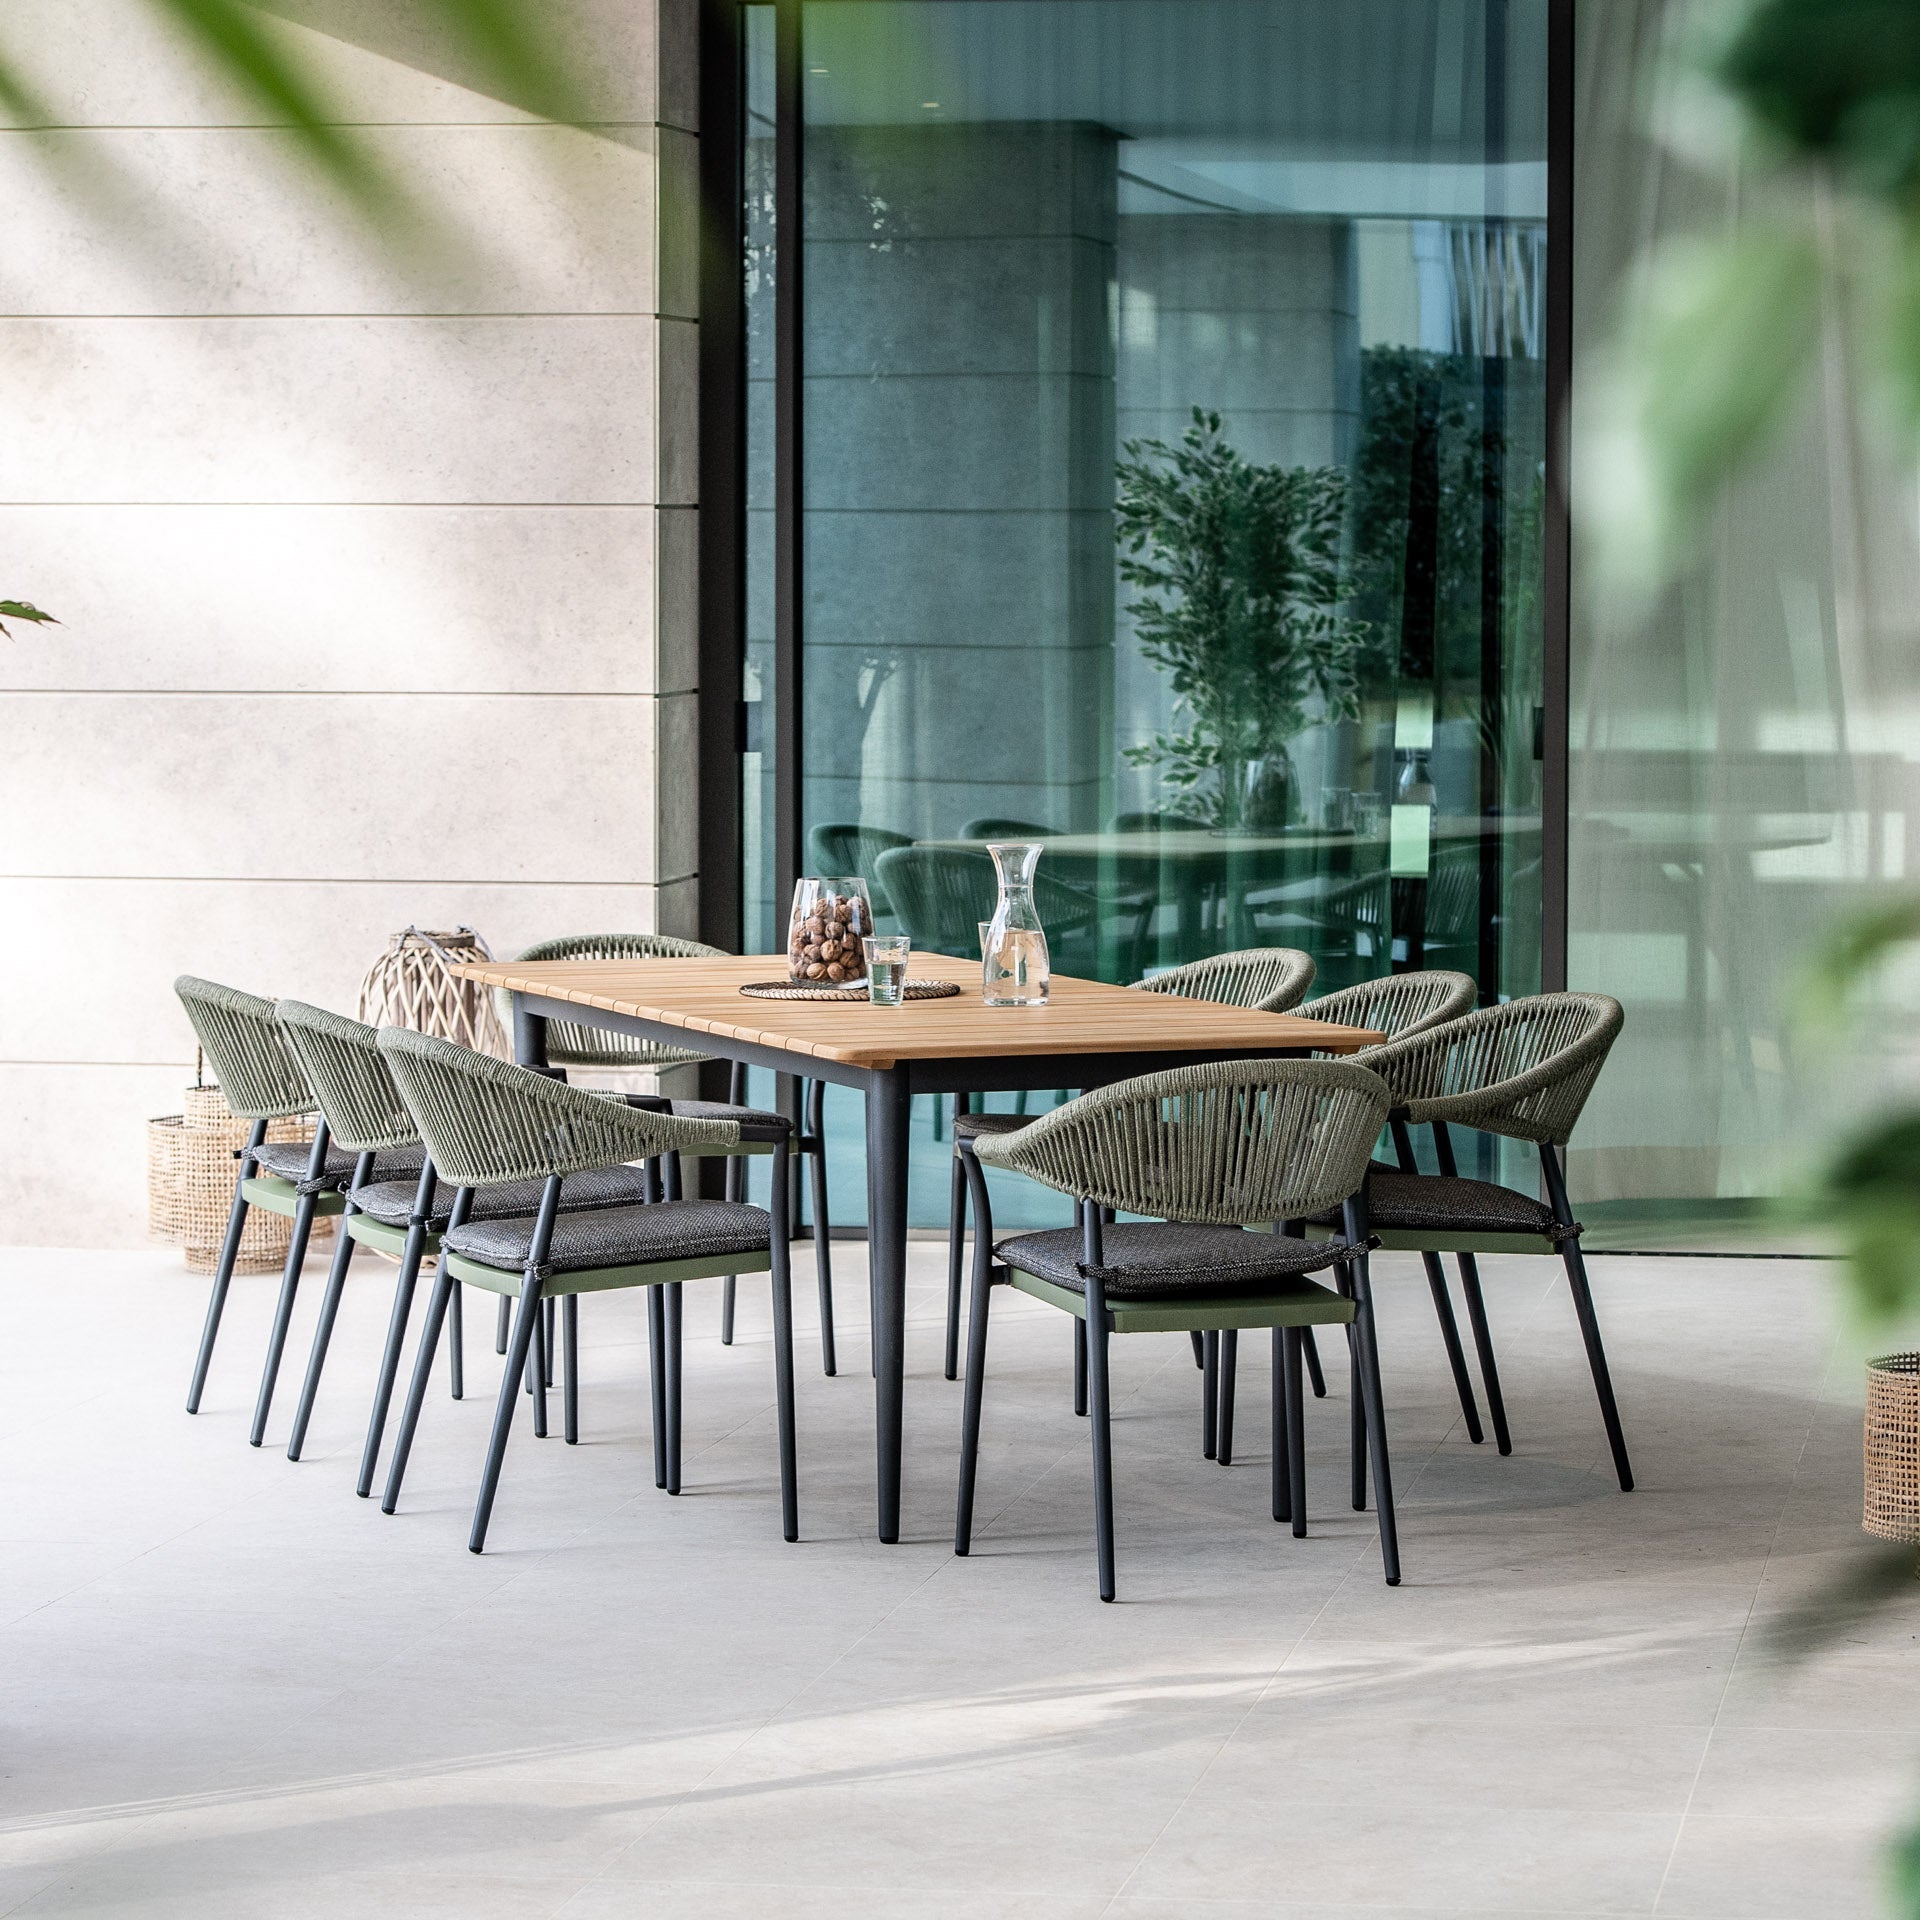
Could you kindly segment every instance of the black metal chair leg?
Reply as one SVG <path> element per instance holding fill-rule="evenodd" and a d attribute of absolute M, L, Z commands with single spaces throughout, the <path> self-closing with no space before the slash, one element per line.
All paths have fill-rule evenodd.
<path fill-rule="evenodd" d="M 1272 1518 L 1277 1523 L 1289 1521 L 1291 1514 L 1290 1437 L 1285 1400 L 1285 1371 L 1281 1328 L 1274 1328 L 1271 1337 L 1271 1407 L 1272 1457 L 1270 1473 Z"/>
<path fill-rule="evenodd" d="M 737 1284 L 737 1276 L 727 1275 L 723 1279 L 721 1321 L 721 1344 L 731 1346 L 734 1342 L 734 1330 Z"/>
<path fill-rule="evenodd" d="M 337 1243 L 313 1337 L 307 1367 L 286 1452 L 289 1461 L 298 1461 L 303 1448 L 356 1241 L 347 1229 L 348 1214 L 341 1215 L 337 1228 Z M 367 1179 L 374 1161 L 371 1151 L 358 1156 L 352 1184 L 357 1187 Z"/>
<path fill-rule="evenodd" d="M 1088 1409 L 1087 1394 L 1087 1346 L 1077 1322 L 1074 1333 L 1074 1355 L 1073 1376 L 1074 1410 L 1076 1416 L 1085 1417 Z"/>
<path fill-rule="evenodd" d="M 653 1455 L 657 1488 L 664 1489 L 667 1483 L 665 1349 L 664 1286 L 654 1285 L 647 1288 L 648 1333 Z"/>
<path fill-rule="evenodd" d="M 1424 1252 L 1422 1260 L 1467 1433 L 1471 1443 L 1480 1444 L 1484 1437 L 1442 1263 L 1437 1253 Z"/>
<path fill-rule="evenodd" d="M 526 1373 L 531 1385 L 534 1410 L 534 1433 L 536 1438 L 546 1438 L 548 1433 L 547 1395 L 552 1376 L 552 1300 L 543 1296 L 532 1334 L 532 1348 Z"/>
<path fill-rule="evenodd" d="M 953 1157 L 950 1181 L 950 1207 L 944 1374 L 949 1381 L 957 1378 L 966 1208 L 966 1175 L 957 1151 Z M 959 1111 L 960 1096 L 956 1096 L 956 1116 Z"/>
<path fill-rule="evenodd" d="M 1369 1260 L 1363 1251 L 1345 1264 L 1351 1293 L 1357 1307 L 1353 1324 L 1367 1430 L 1368 1450 L 1373 1476 L 1384 1576 L 1388 1586 L 1398 1586 L 1401 1576 L 1388 1444 L 1371 1297 Z M 1344 1202 L 1343 1219 L 1345 1235 L 1350 1244 L 1363 1249 L 1367 1245 L 1368 1231 L 1364 1202 L 1357 1197 Z"/>
<path fill-rule="evenodd" d="M 411 1227 L 403 1250 L 365 1443 L 355 1490 L 360 1497 L 368 1497 L 375 1474 L 401 1355 L 425 1240 L 425 1229 L 417 1225 Z"/>
<path fill-rule="evenodd" d="M 1202 1390 L 1203 1458 L 1214 1459 L 1217 1450 L 1218 1392 L 1219 1377 L 1218 1364 L 1219 1342 L 1217 1332 L 1207 1331 L 1202 1335 L 1204 1357 Z"/>
<path fill-rule="evenodd" d="M 199 1408 L 250 1205 L 243 1192 L 245 1181 L 253 1175 L 254 1155 L 265 1138 L 267 1122 L 261 1118 L 254 1122 L 246 1148 L 242 1151 L 227 1227 L 215 1272 L 186 1405 L 189 1414 L 196 1414 Z"/>
<path fill-rule="evenodd" d="M 1324 1399 L 1327 1395 L 1327 1388 L 1314 1330 L 1311 1326 L 1303 1329 L 1303 1350 L 1307 1376 L 1314 1397 Z"/>
<path fill-rule="evenodd" d="M 966 1367 L 964 1376 L 962 1429 L 954 1546 L 955 1555 L 965 1556 L 970 1550 L 992 1279 L 990 1215 L 985 1206 L 984 1179 L 970 1150 L 964 1147 L 956 1153 L 975 1201 L 975 1239 Z M 1076 1341 L 1081 1336 L 1076 1322 Z"/>
<path fill-rule="evenodd" d="M 424 1320 L 418 1354 L 390 1464 L 388 1478 L 382 1501 L 382 1512 L 394 1514 L 430 1377 L 451 1290 L 457 1283 L 448 1275 L 444 1253 L 436 1269 L 435 1281 Z M 518 1368 L 511 1369 L 504 1376 L 503 1391 L 518 1391 Z"/>
<path fill-rule="evenodd" d="M 449 1345 L 449 1397 L 456 1401 L 464 1399 L 464 1312 L 463 1307 L 464 1289 L 456 1289 L 450 1301 L 448 1333 Z"/>
<path fill-rule="evenodd" d="M 1303 1330 L 1299 1328 L 1282 1329 L 1281 1358 L 1284 1374 L 1283 1399 L 1287 1431 L 1285 1450 L 1289 1480 L 1289 1515 L 1294 1538 L 1305 1537 L 1307 1530 L 1304 1415 L 1304 1395 L 1302 1375 Z"/>
<path fill-rule="evenodd" d="M 511 1306 L 509 1299 L 503 1295 L 499 1297 L 496 1313 L 496 1354 L 504 1355 L 508 1352 Z"/>
<path fill-rule="evenodd" d="M 825 1081 L 811 1081 L 806 1084 L 804 1111 L 807 1135 L 814 1247 L 822 1343 L 823 1372 L 831 1378 L 837 1372 L 834 1319 L 829 1204 L 824 1125 Z"/>
<path fill-rule="evenodd" d="M 665 1375 L 667 1442 L 666 1451 L 666 1489 L 670 1495 L 678 1495 L 681 1487 L 683 1283 L 674 1282 L 665 1287 Z"/>
<path fill-rule="evenodd" d="M 1237 1366 L 1237 1330 L 1228 1329 L 1221 1332 L 1219 1339 L 1218 1432 L 1215 1458 L 1222 1467 L 1231 1465 Z"/>
<path fill-rule="evenodd" d="M 1365 1511 L 1367 1503 L 1367 1430 L 1361 1381 L 1360 1340 L 1350 1324 L 1347 1330 L 1349 1353 L 1351 1500 L 1353 1511 Z"/>
<path fill-rule="evenodd" d="M 1202 1333 L 1198 1330 L 1191 1330 L 1190 1334 L 1194 1363 L 1197 1369 L 1204 1368 L 1204 1341 Z"/>
<path fill-rule="evenodd" d="M 261 1447 L 292 1315 L 318 1197 L 310 1194 L 300 1197 L 293 1223 L 293 1230 L 255 1406 L 249 1438 L 252 1446 Z"/>
<path fill-rule="evenodd" d="M 538 1276 L 530 1273 L 525 1279 L 509 1346 L 508 1363 L 503 1376 L 468 1544 L 471 1553 L 482 1553 L 518 1398 L 521 1375 L 528 1364 L 531 1346 L 539 1332 L 543 1305 Z M 540 1408 L 543 1394 L 536 1394 L 536 1409 Z"/>
<path fill-rule="evenodd" d="M 1633 1489 L 1634 1482 L 1578 1236 L 1563 1240 L 1560 1248 L 1618 1480 L 1622 1492 Z M 1570 1221 L 1573 1214 L 1556 1150 L 1542 1144 L 1539 1157 L 1556 1220 Z"/>
<path fill-rule="evenodd" d="M 1089 1394 L 1092 1441 L 1097 1567 L 1100 1599 L 1110 1603 L 1116 1597 L 1109 1361 L 1109 1329 L 1103 1287 L 1096 1277 L 1086 1280 L 1086 1336 L 1088 1348 Z"/>
<path fill-rule="evenodd" d="M 566 1445 L 577 1445 L 579 1435 L 578 1346 L 578 1294 L 563 1295 L 561 1314 L 563 1354 L 562 1373 L 564 1439 Z"/>
<path fill-rule="evenodd" d="M 1488 1403 L 1488 1414 L 1498 1454 L 1511 1455 L 1512 1446 L 1502 1390 L 1475 1256 L 1462 1251 L 1456 1257 L 1483 1385 Z"/>
<path fill-rule="evenodd" d="M 786 1160 L 784 1154 L 775 1156 L 771 1283 L 777 1419 L 779 1444 L 783 1538 L 791 1543 L 799 1538 L 797 1495 L 797 1458 L 790 1251 L 791 1240 L 784 1199 L 787 1183 Z"/>

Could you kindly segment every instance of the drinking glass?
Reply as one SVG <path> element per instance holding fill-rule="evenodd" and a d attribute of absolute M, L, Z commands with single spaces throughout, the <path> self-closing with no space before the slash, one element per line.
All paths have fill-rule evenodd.
<path fill-rule="evenodd" d="M 894 1006 L 903 1004 L 911 943 L 907 935 L 881 937 L 868 936 L 862 941 L 867 967 L 867 982 L 870 1002 L 875 1005 Z"/>

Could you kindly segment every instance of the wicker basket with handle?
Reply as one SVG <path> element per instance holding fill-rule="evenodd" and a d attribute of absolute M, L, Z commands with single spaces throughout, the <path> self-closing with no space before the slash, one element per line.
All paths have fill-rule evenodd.
<path fill-rule="evenodd" d="M 238 1168 L 236 1156 L 248 1141 L 252 1123 L 233 1114 L 218 1087 L 198 1082 L 184 1090 L 183 1113 L 152 1118 L 147 1124 L 148 1231 L 152 1237 L 181 1246 L 189 1272 L 214 1272 L 227 1227 Z M 291 1239 L 291 1219 L 264 1208 L 250 1207 L 234 1268 L 242 1273 L 278 1270 L 284 1263 Z M 313 1121 L 296 1117 L 271 1120 L 265 1137 L 272 1142 L 298 1142 L 312 1139 Z M 323 1216 L 312 1223 L 316 1241 L 331 1230 L 331 1221 Z"/>

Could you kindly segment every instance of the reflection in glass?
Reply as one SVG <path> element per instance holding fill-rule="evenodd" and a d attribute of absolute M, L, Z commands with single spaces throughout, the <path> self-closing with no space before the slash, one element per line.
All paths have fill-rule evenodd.
<path fill-rule="evenodd" d="M 967 954 L 996 897 L 987 840 L 1042 842 L 1038 904 L 1058 970 L 1120 981 L 1226 949 L 1283 944 L 1313 953 L 1323 989 L 1423 964 L 1469 971 L 1490 1001 L 1539 984 L 1541 541 L 1544 506 L 1545 0 L 810 0 L 804 9 L 804 817 L 868 878 L 877 912 L 926 948 Z"/>

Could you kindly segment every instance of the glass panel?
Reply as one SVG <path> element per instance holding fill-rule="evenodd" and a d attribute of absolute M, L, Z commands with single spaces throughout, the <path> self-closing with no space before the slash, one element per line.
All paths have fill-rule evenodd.
<path fill-rule="evenodd" d="M 1545 0 L 814 0 L 803 12 L 805 125 L 804 802 L 812 869 L 865 871 L 892 923 L 926 947 L 969 955 L 994 895 L 985 839 L 1034 836 L 1056 969 L 1121 981 L 1228 948 L 1279 944 L 1313 952 L 1323 989 L 1409 965 L 1462 967 L 1491 999 L 1538 985 L 1540 557 L 1544 441 Z M 944 1204 L 946 1147 L 928 1129 L 923 1204 Z"/>
<path fill-rule="evenodd" d="M 745 705 L 745 750 L 742 760 L 743 951 L 764 952 L 776 946 L 773 863 L 775 788 L 773 709 L 775 443 L 774 428 L 775 8 L 767 3 L 741 9 L 744 49 L 744 278 L 746 366 L 745 485 L 745 658 L 742 694 Z"/>
<path fill-rule="evenodd" d="M 1912 973 L 1885 984 L 1908 998 L 1896 1028 L 1883 1021 L 1870 1051 L 1796 1020 L 1796 982 L 1811 950 L 1840 916 L 1862 912 L 1911 875 L 1920 792 L 1920 704 L 1909 667 L 1911 610 L 1920 594 L 1913 481 L 1853 429 L 1844 367 L 1836 364 L 1728 495 L 1694 568 L 1643 622 L 1586 592 L 1574 600 L 1569 833 L 1569 981 L 1613 993 L 1627 1006 L 1627 1025 L 1569 1154 L 1569 1184 L 1599 1244 L 1672 1248 L 1794 1244 L 1766 1209 L 1871 1102 L 1876 1084 L 1898 1069 L 1884 1034 L 1911 1026 Z M 1667 10 L 1652 0 L 1579 10 L 1575 284 L 1576 381 L 1637 283 L 1629 268 L 1643 245 L 1777 217 L 1749 180 L 1648 140 L 1641 131 Z M 1575 561 L 1581 558 L 1582 496 L 1575 492 Z"/>

